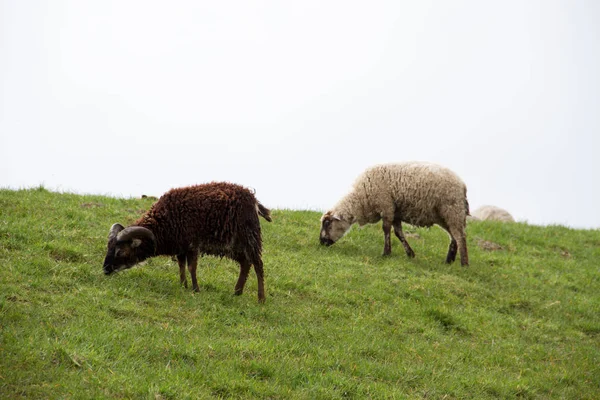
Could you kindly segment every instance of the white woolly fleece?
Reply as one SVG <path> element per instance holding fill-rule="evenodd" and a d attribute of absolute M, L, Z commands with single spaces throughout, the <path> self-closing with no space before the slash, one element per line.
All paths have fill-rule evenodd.
<path fill-rule="evenodd" d="M 483 205 L 473 212 L 473 217 L 480 220 L 489 220 L 507 222 L 516 222 L 512 216 L 509 212 L 502 208 L 490 205 Z"/>
<path fill-rule="evenodd" d="M 361 225 L 377 222 L 381 219 L 391 221 L 397 219 L 415 226 L 431 226 L 436 223 L 446 229 L 464 231 L 468 209 L 465 184 L 455 173 L 446 168 L 436 164 L 424 162 L 406 162 L 402 163 L 377 165 L 367 169 L 354 182 L 353 189 L 334 206 L 331 212 L 352 224 L 356 222 Z"/>

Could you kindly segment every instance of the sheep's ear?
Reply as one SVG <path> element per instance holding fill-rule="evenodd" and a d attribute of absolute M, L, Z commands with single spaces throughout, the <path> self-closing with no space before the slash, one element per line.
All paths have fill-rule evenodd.
<path fill-rule="evenodd" d="M 333 216 L 332 214 L 332 218 L 335 220 L 340 221 L 342 220 L 340 216 L 338 214 L 334 214 Z"/>
<path fill-rule="evenodd" d="M 141 239 L 136 239 L 138 238 L 134 239 L 133 239 L 131 244 L 131 248 L 135 248 L 139 246 L 141 243 L 142 242 Z"/>

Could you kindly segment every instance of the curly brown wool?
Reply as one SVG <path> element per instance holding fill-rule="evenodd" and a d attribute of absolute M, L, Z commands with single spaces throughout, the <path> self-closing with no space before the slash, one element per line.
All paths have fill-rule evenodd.
<path fill-rule="evenodd" d="M 257 276 L 259 301 L 265 302 L 261 231 L 259 215 L 271 222 L 270 211 L 261 204 L 250 190 L 239 185 L 225 182 L 214 182 L 205 184 L 173 189 L 163 195 L 151 208 L 130 227 L 124 228 L 119 224 L 114 224 L 109 232 L 107 253 L 104 264 L 104 272 L 108 274 L 131 267 L 149 257 L 161 255 L 177 256 L 180 270 L 180 282 L 187 287 L 187 280 L 185 270 L 186 263 L 190 273 L 194 290 L 199 291 L 196 275 L 198 256 L 204 254 L 230 258 L 240 263 L 240 273 L 235 289 L 235 295 L 241 295 L 250 269 L 253 264 Z"/>

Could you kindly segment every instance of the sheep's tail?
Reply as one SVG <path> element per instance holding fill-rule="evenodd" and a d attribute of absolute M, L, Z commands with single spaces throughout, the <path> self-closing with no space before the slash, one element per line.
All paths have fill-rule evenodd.
<path fill-rule="evenodd" d="M 472 215 L 470 213 L 469 204 L 466 195 L 466 193 L 467 191 L 465 186 L 464 193 L 464 202 L 466 214 L 468 216 Z"/>
<path fill-rule="evenodd" d="M 257 208 L 259 216 L 263 217 L 263 218 L 269 222 L 272 222 L 272 219 L 270 214 L 270 210 L 262 205 L 261 203 L 257 201 Z"/>

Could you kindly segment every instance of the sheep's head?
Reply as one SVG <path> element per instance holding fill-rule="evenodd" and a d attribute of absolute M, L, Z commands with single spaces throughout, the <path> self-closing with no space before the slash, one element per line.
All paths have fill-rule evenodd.
<path fill-rule="evenodd" d="M 104 262 L 103 268 L 106 275 L 133 267 L 134 265 L 155 254 L 156 240 L 153 234 L 149 229 L 137 226 L 133 226 L 126 228 L 119 224 L 114 224 L 109 231 L 107 249 L 107 253 Z"/>
<path fill-rule="evenodd" d="M 343 236 L 351 227 L 351 223 L 345 220 L 338 215 L 329 211 L 323 215 L 321 219 L 321 224 L 320 240 L 321 244 L 329 246 L 333 244 Z"/>

